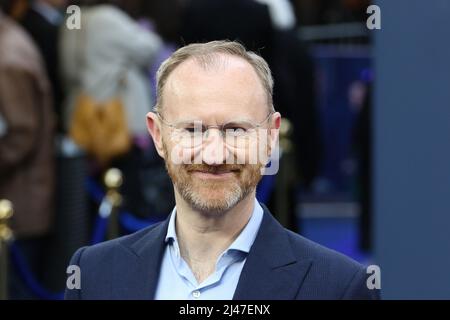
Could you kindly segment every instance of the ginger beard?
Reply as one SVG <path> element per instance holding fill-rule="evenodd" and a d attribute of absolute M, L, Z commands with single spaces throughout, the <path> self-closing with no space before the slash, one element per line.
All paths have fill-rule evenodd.
<path fill-rule="evenodd" d="M 191 208 L 207 215 L 219 215 L 226 212 L 255 190 L 257 185 L 261 179 L 261 169 L 265 166 L 259 163 L 257 164 L 225 164 L 212 166 L 205 164 L 175 164 L 171 159 L 171 153 L 167 146 L 163 141 L 164 154 L 167 155 L 165 162 L 166 168 L 176 190 Z M 200 179 L 195 176 L 195 171 L 199 171 L 211 173 L 218 173 L 226 171 L 231 171 L 232 175 L 223 179 Z"/>

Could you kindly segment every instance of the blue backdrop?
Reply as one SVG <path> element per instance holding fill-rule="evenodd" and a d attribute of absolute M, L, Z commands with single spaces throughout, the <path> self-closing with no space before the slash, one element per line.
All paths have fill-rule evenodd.
<path fill-rule="evenodd" d="M 377 2 L 381 9 L 381 30 L 371 32 L 375 37 L 375 75 L 376 79 L 374 116 L 375 138 L 375 183 L 374 187 L 376 259 L 381 268 L 383 298 L 443 298 L 450 299 L 450 0 L 425 1 L 421 0 L 387 0 Z"/>

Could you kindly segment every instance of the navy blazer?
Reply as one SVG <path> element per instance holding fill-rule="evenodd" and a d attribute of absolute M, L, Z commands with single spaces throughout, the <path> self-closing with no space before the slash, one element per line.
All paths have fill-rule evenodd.
<path fill-rule="evenodd" d="M 305 238 L 282 227 L 273 217 L 264 205 L 264 216 L 259 230 L 241 273 L 233 299 L 238 300 L 345 299 L 379 299 L 379 290 L 368 290 L 366 283 L 368 275 L 363 266 L 341 254 L 321 246 Z M 65 299 L 154 299 L 160 268 L 165 247 L 165 240 L 169 219 L 163 222 L 129 235 L 89 247 L 83 247 L 74 254 L 70 264 L 81 267 L 81 289 L 66 289 Z"/>

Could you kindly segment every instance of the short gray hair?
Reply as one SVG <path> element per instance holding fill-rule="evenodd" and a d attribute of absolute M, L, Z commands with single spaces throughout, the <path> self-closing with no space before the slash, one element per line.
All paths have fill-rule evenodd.
<path fill-rule="evenodd" d="M 155 112 L 160 112 L 162 107 L 163 91 L 169 75 L 182 63 L 192 58 L 196 59 L 202 67 L 207 68 L 217 62 L 216 56 L 219 54 L 226 54 L 242 58 L 250 64 L 254 69 L 263 86 L 267 96 L 267 100 L 270 112 L 274 112 L 273 101 L 273 87 L 274 83 L 270 68 L 267 63 L 262 57 L 251 51 L 247 51 L 243 45 L 235 41 L 220 40 L 222 41 L 213 41 L 205 43 L 194 43 L 180 48 L 176 51 L 167 59 L 162 63 L 157 72 L 156 77 L 157 86 Z"/>

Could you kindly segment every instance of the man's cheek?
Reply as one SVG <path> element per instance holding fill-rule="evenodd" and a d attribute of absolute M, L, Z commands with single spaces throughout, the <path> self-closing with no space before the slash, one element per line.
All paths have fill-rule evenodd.
<path fill-rule="evenodd" d="M 170 150 L 170 156 L 168 160 L 169 161 L 174 165 L 181 165 L 192 164 L 193 160 L 192 150 L 184 148 L 179 145 L 180 144 L 174 144 Z"/>

